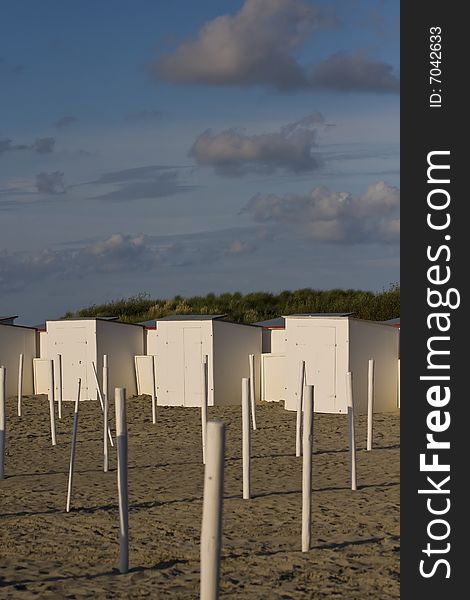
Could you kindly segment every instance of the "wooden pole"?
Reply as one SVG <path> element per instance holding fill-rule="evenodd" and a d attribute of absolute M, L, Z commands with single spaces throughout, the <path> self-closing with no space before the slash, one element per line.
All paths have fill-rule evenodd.
<path fill-rule="evenodd" d="M 152 408 L 152 423 L 156 425 L 157 417 L 156 394 L 156 385 L 155 368 L 155 364 L 154 357 L 150 357 L 152 358 L 152 392 L 151 396 Z"/>
<path fill-rule="evenodd" d="M 303 426 L 303 453 L 302 486 L 302 552 L 309 552 L 311 543 L 311 509 L 312 487 L 312 464 L 313 442 L 313 414 L 314 390 L 313 386 L 305 386 L 304 397 Z"/>
<path fill-rule="evenodd" d="M 398 360 L 398 397 L 398 408 L 400 408 L 400 357 Z"/>
<path fill-rule="evenodd" d="M 95 382 L 96 388 L 100 403 L 102 412 L 104 412 L 104 404 L 103 397 L 101 392 L 96 369 L 95 363 L 92 361 L 92 366 Z M 110 443 L 111 446 L 114 447 L 114 445 L 110 428 L 108 427 L 108 435 Z"/>
<path fill-rule="evenodd" d="M 368 401 L 367 424 L 367 451 L 372 451 L 373 435 L 373 416 L 374 394 L 374 359 L 369 359 L 368 364 Z"/>
<path fill-rule="evenodd" d="M 116 426 L 117 444 L 118 468 L 117 474 L 118 480 L 119 511 L 120 527 L 119 541 L 120 545 L 119 568 L 120 573 L 127 573 L 129 566 L 128 527 L 128 450 L 127 427 L 126 393 L 124 388 L 115 388 L 115 395 Z"/>
<path fill-rule="evenodd" d="M 353 392 L 352 373 L 348 371 L 346 375 L 347 396 L 348 418 L 349 455 L 350 477 L 352 490 L 357 490 L 356 461 L 355 431 L 354 418 L 354 407 Z"/>
<path fill-rule="evenodd" d="M 250 484 L 251 480 L 250 473 L 250 455 L 251 447 L 250 415 L 249 392 L 249 378 L 243 378 L 242 381 L 242 457 L 243 479 L 243 499 L 250 499 Z"/>
<path fill-rule="evenodd" d="M 50 415 L 51 440 L 54 447 L 56 444 L 56 437 L 55 416 L 54 393 L 54 367 L 53 360 L 49 360 L 48 379 L 49 383 L 48 390 L 48 395 Z"/>
<path fill-rule="evenodd" d="M 78 388 L 74 411 L 74 417 L 72 437 L 70 459 L 69 466 L 68 489 L 67 493 L 66 512 L 70 512 L 71 495 L 72 493 L 73 477 L 75 458 L 76 444 L 78 427 L 79 409 L 80 396 L 81 384 L 81 380 L 79 377 L 78 382 Z"/>
<path fill-rule="evenodd" d="M 6 369 L 2 365 L 0 368 L 0 480 L 5 479 L 5 453 L 6 431 Z"/>
<path fill-rule="evenodd" d="M 299 384 L 297 402 L 296 429 L 296 457 L 301 456 L 302 426 L 302 413 L 303 393 L 305 377 L 305 361 L 299 361 Z"/>
<path fill-rule="evenodd" d="M 57 381 L 58 403 L 58 416 L 60 420 L 62 417 L 62 403 L 63 397 L 62 374 L 62 357 L 59 353 L 57 356 Z"/>
<path fill-rule="evenodd" d="M 207 423 L 208 401 L 208 356 L 204 354 L 202 365 L 202 389 L 201 412 L 202 447 L 203 464 L 206 464 L 206 431 Z"/>
<path fill-rule="evenodd" d="M 200 551 L 200 600 L 217 600 L 219 595 L 220 554 L 221 550 L 224 473 L 225 435 L 225 426 L 223 422 L 209 421 L 207 425 L 207 459 L 205 467 L 203 505 Z"/>
<path fill-rule="evenodd" d="M 250 353 L 249 358 L 249 367 L 250 389 L 251 412 L 252 420 L 252 424 L 253 430 L 257 430 L 256 417 L 256 406 L 255 383 L 255 355 Z"/>
<path fill-rule="evenodd" d="M 108 472 L 109 465 L 108 446 L 108 422 L 109 400 L 109 395 L 108 386 L 109 382 L 108 363 L 108 355 L 103 355 L 103 468 L 104 472 Z"/>
<path fill-rule="evenodd" d="M 18 405 L 17 403 L 18 416 L 21 417 L 22 415 L 22 398 L 23 382 L 24 360 L 24 355 L 20 353 L 19 357 L 18 380 Z"/>

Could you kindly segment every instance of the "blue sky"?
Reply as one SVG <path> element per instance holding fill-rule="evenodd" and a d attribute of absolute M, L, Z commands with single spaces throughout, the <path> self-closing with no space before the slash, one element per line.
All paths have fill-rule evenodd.
<path fill-rule="evenodd" d="M 19 1 L 3 3 L 0 25 L 0 313 L 20 313 L 22 322 L 35 323 L 87 305 L 145 292 L 157 297 L 227 291 L 283 290 L 300 287 L 381 289 L 399 280 L 399 8 L 398 0 L 311 2 L 307 0 L 162 1 Z"/>

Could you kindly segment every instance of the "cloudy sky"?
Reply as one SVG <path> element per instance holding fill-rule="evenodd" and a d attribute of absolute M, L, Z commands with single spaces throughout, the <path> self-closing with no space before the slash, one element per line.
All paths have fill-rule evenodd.
<path fill-rule="evenodd" d="M 158 297 L 228 291 L 278 291 L 300 287 L 381 289 L 399 280 L 399 0 L 198 0 L 116 0 L 112 2 L 45 0 L 6 0 L 0 21 L 0 314 L 21 314 L 21 322 L 33 324 L 91 304 L 142 293 Z"/>

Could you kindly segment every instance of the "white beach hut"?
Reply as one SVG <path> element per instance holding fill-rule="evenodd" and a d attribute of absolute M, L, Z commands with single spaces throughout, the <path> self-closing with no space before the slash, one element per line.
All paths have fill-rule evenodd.
<path fill-rule="evenodd" d="M 374 412 L 394 412 L 398 407 L 398 376 L 397 371 L 398 349 L 398 328 L 377 322 L 361 320 L 352 317 L 350 312 L 336 314 L 310 314 L 285 316 L 286 328 L 288 369 L 286 409 L 295 411 L 297 404 L 299 361 L 304 360 L 306 365 L 306 384 L 315 386 L 315 411 L 329 413 L 347 413 L 346 382 L 346 373 L 350 370 L 353 374 L 354 397 L 356 412 L 360 414 L 367 412 L 368 359 L 375 359 L 375 393 Z"/>
<path fill-rule="evenodd" d="M 249 354 L 255 354 L 255 372 L 259 374 L 259 359 L 262 348 L 262 331 L 260 327 L 235 323 L 224 320 L 225 315 L 177 315 L 163 318 L 157 321 L 155 333 L 155 346 L 147 337 L 147 351 L 153 350 L 156 356 L 157 400 L 159 405 L 200 406 L 202 398 L 202 362 L 204 354 L 208 356 L 208 405 L 218 405 L 241 404 L 241 379 L 249 376 Z M 259 398 L 259 377 L 255 377 L 256 397 Z"/>
<path fill-rule="evenodd" d="M 101 378 L 103 355 L 108 355 L 109 381 L 109 389 L 112 390 L 116 387 L 125 387 L 128 396 L 136 395 L 137 391 L 134 363 L 134 356 L 143 354 L 144 348 L 143 326 L 119 322 L 116 318 L 86 318 L 46 321 L 46 335 L 41 341 L 41 360 L 35 363 L 36 393 L 45 392 L 41 389 L 42 373 L 41 363 L 44 359 L 55 360 L 61 354 L 62 372 L 63 400 L 75 400 L 78 378 L 82 378 L 80 400 L 97 400 L 97 393 L 92 363 L 95 364 L 100 382 Z"/>
<path fill-rule="evenodd" d="M 23 394 L 28 395 L 33 394 L 33 360 L 36 356 L 36 329 L 34 328 L 14 324 L 16 317 L 0 317 L 0 365 L 7 369 L 7 396 L 17 395 L 18 385 L 19 359 L 20 354 L 23 354 Z"/>

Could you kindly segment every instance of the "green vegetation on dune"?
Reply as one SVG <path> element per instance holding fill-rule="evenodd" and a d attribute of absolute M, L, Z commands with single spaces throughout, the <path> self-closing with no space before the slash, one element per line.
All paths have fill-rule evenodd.
<path fill-rule="evenodd" d="M 65 313 L 64 318 L 116 316 L 123 322 L 138 322 L 176 314 L 227 314 L 229 319 L 237 322 L 252 323 L 273 318 L 282 315 L 317 312 L 353 312 L 357 318 L 381 321 L 400 316 L 400 284 L 392 284 L 388 289 L 378 293 L 367 291 L 338 289 L 323 291 L 308 288 L 274 294 L 265 292 L 256 292 L 243 295 L 239 293 L 224 293 L 217 295 L 210 293 L 205 296 L 196 296 L 188 298 L 176 296 L 172 299 L 152 299 L 146 294 L 140 294 L 134 297 L 114 301 L 106 304 L 89 306 L 74 313 Z"/>

